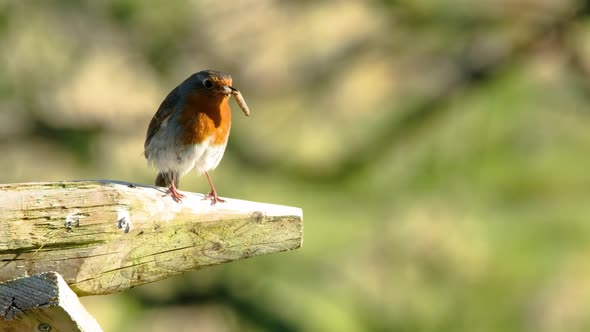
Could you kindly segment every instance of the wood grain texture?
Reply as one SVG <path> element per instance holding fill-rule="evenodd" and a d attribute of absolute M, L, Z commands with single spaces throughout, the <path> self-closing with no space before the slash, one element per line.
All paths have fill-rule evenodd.
<path fill-rule="evenodd" d="M 13 280 L 0 283 L 0 331 L 7 332 L 59 331 L 64 332 L 98 332 L 102 330 L 96 321 L 85 309 L 61 276 L 53 271 L 32 276 Z"/>
<path fill-rule="evenodd" d="M 191 270 L 259 255 L 295 249 L 302 245 L 302 210 L 297 208 L 231 199 L 211 207 L 209 199 L 203 201 L 204 195 L 184 192 L 188 197 L 181 203 L 174 202 L 162 188 L 112 181 L 71 181 L 59 182 L 8 184 L 0 185 L 0 281 L 50 271 L 59 272 L 75 293 L 81 296 L 85 295 L 108 294 Z"/>

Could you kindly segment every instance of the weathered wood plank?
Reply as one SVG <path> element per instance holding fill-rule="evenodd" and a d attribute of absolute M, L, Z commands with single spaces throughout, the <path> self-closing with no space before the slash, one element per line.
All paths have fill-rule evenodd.
<path fill-rule="evenodd" d="M 72 181 L 60 182 L 8 184 L 0 185 L 0 281 L 50 271 L 58 271 L 74 291 L 79 295 L 108 294 L 191 270 L 253 256 L 299 248 L 302 242 L 302 210 L 297 208 L 231 199 L 213 206 L 201 194 L 185 193 L 188 197 L 180 204 L 173 201 L 162 188 L 112 181 Z"/>
<path fill-rule="evenodd" d="M 54 272 L 49 272 L 13 280 L 0 283 L 0 331 L 7 332 L 48 331 L 71 332 L 98 332 L 102 330 L 96 321 L 85 309 L 77 297 L 60 275 Z"/>

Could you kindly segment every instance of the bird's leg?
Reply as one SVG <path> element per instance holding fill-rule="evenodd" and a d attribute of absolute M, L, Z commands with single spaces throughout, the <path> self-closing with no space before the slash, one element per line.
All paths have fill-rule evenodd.
<path fill-rule="evenodd" d="M 217 193 L 209 175 L 208 172 L 205 172 L 207 178 L 210 186 L 211 188 L 211 192 L 204 198 L 207 199 L 211 199 L 211 205 L 214 205 L 219 202 L 221 202 L 222 203 L 226 201 L 218 197 Z"/>
<path fill-rule="evenodd" d="M 175 185 L 174 176 L 174 172 L 169 172 L 169 179 L 170 185 L 168 189 L 170 194 L 172 198 L 175 202 L 179 203 L 183 200 L 181 199 L 186 197 L 186 196 L 177 191 L 177 189 Z"/>

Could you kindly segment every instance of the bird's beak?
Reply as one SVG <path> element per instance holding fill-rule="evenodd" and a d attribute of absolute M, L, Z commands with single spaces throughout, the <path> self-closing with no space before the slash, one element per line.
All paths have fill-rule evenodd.
<path fill-rule="evenodd" d="M 250 111 L 248 107 L 239 90 L 231 86 L 222 86 L 220 90 L 222 94 L 227 95 L 232 95 L 235 97 L 236 101 L 243 112 L 246 116 L 250 116 Z"/>
<path fill-rule="evenodd" d="M 237 91 L 236 89 L 230 86 L 225 86 L 221 87 L 221 92 L 226 95 L 229 95 L 233 93 L 233 91 Z"/>

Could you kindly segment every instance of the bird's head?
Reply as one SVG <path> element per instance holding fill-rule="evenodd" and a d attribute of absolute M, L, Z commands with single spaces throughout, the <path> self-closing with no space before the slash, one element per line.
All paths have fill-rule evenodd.
<path fill-rule="evenodd" d="M 232 86 L 232 78 L 230 74 L 213 70 L 203 70 L 192 75 L 180 86 L 181 92 L 186 94 L 193 93 L 200 95 L 205 95 L 214 100 L 222 100 L 229 97 L 230 95 L 234 95 L 240 107 L 245 115 L 249 116 L 250 112 L 242 97 L 240 92 Z"/>
<path fill-rule="evenodd" d="M 232 79 L 231 75 L 223 72 L 211 70 L 204 70 L 195 74 L 190 78 L 194 77 L 193 84 L 193 88 L 197 89 L 212 96 L 222 97 L 231 95 L 236 89 L 232 87 Z"/>

